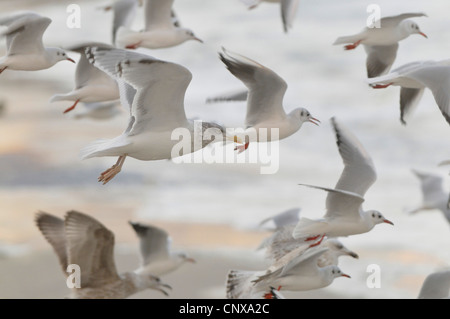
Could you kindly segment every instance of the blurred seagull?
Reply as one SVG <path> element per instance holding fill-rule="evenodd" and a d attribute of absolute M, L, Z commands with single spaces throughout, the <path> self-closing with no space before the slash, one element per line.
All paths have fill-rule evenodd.
<path fill-rule="evenodd" d="M 292 29 L 293 22 L 295 18 L 299 4 L 299 0 L 240 0 L 247 5 L 249 9 L 253 9 L 263 2 L 274 3 L 280 3 L 281 15 L 283 26 L 284 31 L 286 34 L 291 27 Z"/>
<path fill-rule="evenodd" d="M 168 296 L 168 294 L 163 288 L 171 287 L 161 282 L 158 277 L 146 273 L 130 272 L 123 273 L 119 275 L 115 265 L 113 252 L 114 248 L 114 234 L 102 224 L 95 219 L 85 214 L 70 210 L 63 219 L 44 212 L 37 213 L 35 220 L 37 226 L 45 238 L 53 248 L 58 257 L 64 273 L 68 275 L 68 265 L 78 265 L 80 269 L 81 280 L 79 288 L 73 288 L 70 298 L 81 299 L 119 299 L 126 298 L 140 291 L 147 289 L 155 289 Z"/>
<path fill-rule="evenodd" d="M 138 6 L 142 6 L 142 0 L 115 0 L 112 4 L 105 6 L 101 7 L 102 10 L 107 11 L 113 11 L 112 41 L 112 45 L 116 43 L 117 30 L 121 27 L 129 28 L 133 22 L 136 16 L 137 12 Z"/>
<path fill-rule="evenodd" d="M 111 139 L 105 139 L 94 142 L 80 152 L 83 159 L 105 156 L 119 156 L 116 164 L 101 174 L 97 181 L 105 184 L 120 172 L 127 156 L 146 161 L 169 159 L 191 153 L 201 149 L 213 142 L 226 142 L 227 136 L 223 127 L 215 123 L 189 120 L 186 116 L 184 106 L 184 99 L 186 90 L 192 78 L 192 74 L 184 67 L 177 64 L 159 60 L 150 56 L 126 50 L 94 47 L 86 49 L 89 61 L 116 79 L 119 86 L 121 103 L 130 113 L 129 123 L 125 131 L 118 137 Z M 189 141 L 180 141 L 172 139 L 175 130 L 185 133 L 189 131 Z M 217 141 L 215 137 L 224 139 Z M 211 139 L 205 138 L 210 135 Z"/>
<path fill-rule="evenodd" d="M 445 270 L 437 271 L 428 275 L 425 279 L 423 283 L 417 299 L 450 299 L 450 270 L 446 269 Z"/>
<path fill-rule="evenodd" d="M 401 87 L 400 94 L 400 119 L 402 124 L 406 124 L 405 118 L 411 115 L 417 106 L 423 95 L 425 88 L 430 89 L 439 108 L 446 121 L 450 124 L 450 59 L 438 61 L 418 61 L 409 63 L 399 67 L 388 74 L 370 79 L 368 82 L 374 89 L 386 88 L 392 85 Z"/>
<path fill-rule="evenodd" d="M 346 128 L 342 125 L 338 123 L 336 119 L 332 117 L 331 121 L 336 137 L 338 149 L 344 163 L 344 169 L 334 189 L 330 188 L 301 184 L 302 185 L 324 190 L 328 192 L 326 200 L 326 214 L 322 219 L 314 220 L 302 217 L 293 230 L 293 237 L 296 239 L 303 238 L 307 241 L 316 239 L 321 236 L 334 237 L 355 235 L 368 232 L 376 225 L 380 223 L 387 223 L 393 225 L 393 223 L 385 218 L 381 213 L 375 210 L 364 211 L 362 207 L 365 193 L 376 180 L 376 172 L 372 159 L 356 137 Z"/>
<path fill-rule="evenodd" d="M 247 110 L 245 122 L 245 132 L 236 134 L 242 141 L 246 136 L 248 138 L 245 144 L 235 147 L 240 152 L 246 150 L 252 141 L 263 142 L 283 139 L 295 133 L 301 128 L 303 123 L 308 122 L 318 125 L 320 121 L 312 116 L 308 110 L 304 108 L 297 108 L 287 114 L 283 107 L 283 100 L 287 87 L 286 82 L 273 71 L 256 62 L 245 57 L 228 51 L 223 48 L 223 53 L 219 53 L 219 57 L 233 75 L 243 82 L 245 86 L 249 89 L 247 103 Z M 271 137 L 271 129 L 278 129 L 278 136 Z M 260 136 L 260 129 L 267 130 L 267 136 Z"/>
<path fill-rule="evenodd" d="M 283 264 L 278 267 L 274 267 L 266 271 L 252 271 L 230 270 L 227 276 L 227 299 L 253 298 L 261 295 L 259 293 L 270 292 L 267 294 L 263 294 L 263 298 L 272 299 L 271 288 L 275 287 L 278 291 L 282 290 L 293 291 L 303 291 L 322 288 L 331 284 L 336 277 L 351 277 L 343 273 L 338 267 L 334 265 L 322 267 L 318 267 L 317 263 L 318 259 L 329 248 L 316 247 L 307 249 L 294 258 L 290 259 L 287 263 Z"/>
<path fill-rule="evenodd" d="M 135 49 L 142 47 L 151 49 L 166 48 L 175 46 L 189 40 L 195 40 L 202 43 L 203 41 L 195 36 L 193 32 L 189 29 L 180 27 L 178 19 L 175 16 L 172 7 L 174 0 L 145 0 L 144 6 L 145 16 L 145 28 L 142 32 L 137 32 L 123 26 L 119 27 L 116 34 L 116 46 L 120 48 Z"/>
<path fill-rule="evenodd" d="M 87 103 L 111 101 L 118 100 L 120 96 L 118 86 L 115 80 L 110 76 L 98 68 L 92 65 L 88 60 L 85 52 L 86 48 L 96 46 L 96 47 L 113 48 L 111 45 L 100 43 L 83 43 L 67 48 L 67 50 L 76 52 L 80 54 L 80 58 L 77 64 L 75 75 L 75 87 L 71 92 L 64 94 L 56 94 L 51 97 L 50 102 L 61 101 L 74 101 L 73 105 L 66 109 L 63 113 L 71 112 L 79 102 L 83 102 Z"/>
<path fill-rule="evenodd" d="M 422 196 L 422 204 L 413 210 L 409 211 L 410 215 L 424 210 L 440 210 L 443 214 L 447 221 L 450 223 L 450 210 L 448 207 L 448 193 L 444 192 L 443 183 L 443 178 L 440 176 L 428 173 L 423 172 L 413 169 L 412 171 L 415 176 L 419 179 L 421 188 Z"/>
<path fill-rule="evenodd" d="M 47 69 L 51 67 L 60 61 L 67 60 L 74 63 L 76 62 L 69 57 L 63 49 L 50 47 L 44 47 L 42 39 L 44 32 L 52 21 L 49 17 L 44 17 L 32 12 L 24 12 L 1 18 L 0 19 L 0 26 L 7 26 L 6 30 L 0 33 L 0 36 L 6 36 L 7 48 L 7 52 L 5 56 L 0 59 L 0 73 L 7 69 L 14 70 L 33 71 Z"/>
<path fill-rule="evenodd" d="M 174 271 L 180 267 L 186 262 L 195 263 L 194 259 L 189 257 L 183 252 L 172 252 L 170 249 L 171 239 L 166 231 L 157 227 L 149 225 L 144 225 L 140 223 L 130 222 L 131 225 L 140 239 L 140 247 L 142 259 L 141 267 L 135 273 L 142 274 L 149 274 L 157 276 L 161 276 Z"/>
<path fill-rule="evenodd" d="M 368 78 L 379 76 L 388 72 L 395 60 L 400 41 L 408 37 L 413 34 L 419 34 L 427 38 L 427 36 L 422 32 L 417 24 L 408 18 L 420 17 L 427 16 L 423 13 L 406 13 L 398 15 L 386 17 L 374 22 L 355 35 L 339 37 L 334 43 L 334 45 L 343 44 L 347 44 L 344 48 L 347 50 L 355 49 L 358 45 L 362 44 L 366 50 L 367 56 L 366 62 L 367 74 Z"/>

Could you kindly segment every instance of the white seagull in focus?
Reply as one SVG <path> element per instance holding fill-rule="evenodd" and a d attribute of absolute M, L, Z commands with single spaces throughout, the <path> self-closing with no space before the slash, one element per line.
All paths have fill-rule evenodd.
<path fill-rule="evenodd" d="M 273 71 L 258 63 L 241 55 L 229 52 L 223 48 L 223 53 L 219 53 L 219 57 L 233 75 L 243 82 L 248 89 L 247 108 L 245 123 L 245 131 L 236 133 L 236 135 L 239 139 L 247 142 L 243 145 L 237 146 L 236 149 L 241 152 L 247 149 L 250 142 L 267 142 L 284 139 L 297 132 L 305 122 L 310 122 L 316 125 L 321 122 L 312 116 L 308 110 L 304 108 L 297 108 L 288 113 L 285 112 L 283 105 L 283 100 L 287 87 L 287 83 Z M 272 136 L 272 129 L 278 129 L 278 136 Z M 261 130 L 268 133 L 260 135 Z"/>
<path fill-rule="evenodd" d="M 418 34 L 428 38 L 420 29 L 416 23 L 408 18 L 420 17 L 427 16 L 423 13 L 404 13 L 394 16 L 384 17 L 377 21 L 374 21 L 370 26 L 366 27 L 360 32 L 353 35 L 340 37 L 333 43 L 334 45 L 347 44 L 344 48 L 347 50 L 353 50 L 361 44 L 363 45 L 367 54 L 366 64 L 367 72 L 367 76 L 370 78 L 382 75 L 389 71 L 395 60 L 399 46 L 398 42 L 408 37 L 413 34 Z"/>
<path fill-rule="evenodd" d="M 42 16 L 32 12 L 26 12 L 15 14 L 0 18 L 0 26 L 7 26 L 6 30 L 1 32 L 0 36 L 6 36 L 7 52 L 5 56 L 0 59 L 0 74 L 7 69 L 11 70 L 34 71 L 46 69 L 50 68 L 60 61 L 66 60 L 75 63 L 67 54 L 63 49 L 51 47 L 44 47 L 42 39 L 44 33 L 52 21 L 50 18 Z"/>
<path fill-rule="evenodd" d="M 106 156 L 118 156 L 116 164 L 101 174 L 97 181 L 105 184 L 120 172 L 126 157 L 132 157 L 139 160 L 148 161 L 168 159 L 192 153 L 201 149 L 214 142 L 226 142 L 228 138 L 223 127 L 215 123 L 190 120 L 186 116 L 184 106 L 184 99 L 186 90 L 192 78 L 191 72 L 181 65 L 156 59 L 150 56 L 126 50 L 94 47 L 86 50 L 89 61 L 114 78 L 118 82 L 121 102 L 124 107 L 129 110 L 129 124 L 123 133 L 115 138 L 98 140 L 89 145 L 80 152 L 83 159 Z M 185 138 L 186 133 L 190 133 L 187 141 L 172 138 L 177 129 L 180 134 L 181 138 Z M 229 136 L 230 141 L 235 139 Z"/>
<path fill-rule="evenodd" d="M 321 219 L 313 220 L 302 217 L 294 229 L 292 234 L 295 239 L 303 238 L 307 241 L 311 240 L 315 240 L 321 236 L 334 237 L 347 236 L 369 232 L 376 225 L 382 223 L 387 223 L 393 225 L 393 223 L 385 218 L 379 211 L 373 210 L 364 211 L 362 207 L 364 200 L 364 195 L 376 180 L 376 171 L 372 159 L 356 137 L 345 127 L 337 122 L 336 118 L 332 118 L 331 121 L 335 133 L 338 149 L 344 163 L 344 168 L 338 181 L 334 189 L 330 188 L 301 184 L 302 185 L 324 190 L 328 192 L 326 200 L 326 215 Z"/>

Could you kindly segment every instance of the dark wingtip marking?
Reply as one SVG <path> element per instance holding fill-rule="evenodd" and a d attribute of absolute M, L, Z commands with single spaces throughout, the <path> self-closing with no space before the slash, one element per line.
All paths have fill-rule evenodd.
<path fill-rule="evenodd" d="M 340 146 L 342 142 L 341 137 L 340 131 L 338 127 L 338 125 L 334 116 L 333 118 L 332 116 L 331 120 L 333 128 L 335 132 L 336 139 L 336 143 L 338 147 Z"/>

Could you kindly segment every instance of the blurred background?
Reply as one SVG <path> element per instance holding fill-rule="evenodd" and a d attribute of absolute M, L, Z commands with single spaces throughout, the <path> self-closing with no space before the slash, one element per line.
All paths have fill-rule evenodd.
<path fill-rule="evenodd" d="M 449 224 L 438 210 L 412 215 L 407 214 L 407 210 L 421 203 L 420 182 L 411 172 L 412 168 L 442 175 L 447 188 L 450 167 L 438 167 L 438 163 L 450 158 L 449 127 L 439 110 L 430 91 L 426 91 L 415 113 L 404 127 L 399 120 L 399 87 L 391 87 L 384 90 L 372 90 L 366 83 L 365 54 L 362 46 L 350 52 L 332 44 L 337 37 L 357 33 L 365 26 L 369 14 L 366 9 L 373 1 L 350 0 L 344 1 L 327 0 L 301 1 L 293 27 L 287 34 L 283 33 L 279 4 L 263 3 L 252 11 L 238 0 L 175 0 L 174 8 L 183 26 L 191 29 L 205 44 L 192 41 L 167 49 L 137 51 L 165 60 L 180 63 L 192 72 L 193 78 L 186 94 L 185 106 L 188 117 L 217 121 L 229 127 L 243 126 L 246 102 L 206 104 L 206 98 L 242 88 L 242 83 L 228 72 L 217 56 L 222 46 L 255 60 L 279 74 L 289 85 L 283 102 L 287 111 L 304 106 L 323 123 L 319 127 L 305 124 L 298 133 L 280 142 L 279 170 L 273 175 L 260 175 L 261 164 L 176 164 L 170 161 L 144 162 L 128 157 L 121 173 L 105 186 L 97 182 L 98 174 L 115 163 L 116 158 L 96 158 L 80 161 L 79 150 L 96 139 L 116 137 L 125 129 L 128 119 L 125 110 L 110 120 L 77 119 L 76 114 L 84 111 L 81 103 L 73 112 L 62 114 L 71 102 L 48 103 L 52 94 L 69 92 L 74 86 L 75 63 L 61 62 L 50 69 L 34 72 L 4 71 L 0 79 L 0 298 L 62 298 L 69 292 L 55 255 L 34 224 L 34 214 L 40 210 L 60 216 L 71 209 L 93 215 L 116 234 L 116 260 L 119 271 L 134 269 L 138 262 L 138 240 L 127 221 L 132 220 L 155 224 L 164 228 L 172 235 L 174 248 L 188 251 L 197 261 L 162 279 L 174 287 L 170 298 L 224 298 L 226 275 L 229 269 L 263 270 L 268 266 L 262 254 L 254 250 L 269 233 L 258 228 L 258 223 L 264 218 L 294 207 L 300 207 L 302 216 L 319 219 L 324 213 L 326 192 L 299 187 L 304 182 L 333 188 L 343 168 L 329 119 L 334 116 L 354 133 L 372 156 L 379 178 L 366 194 L 365 209 L 377 209 L 396 225 L 379 224 L 369 233 L 343 238 L 342 242 L 361 257 L 357 260 L 343 257 L 339 266 L 352 279 L 338 278 L 328 287 L 316 291 L 284 294 L 293 298 L 416 298 L 427 274 L 449 265 Z M 76 1 L 81 9 L 81 29 L 71 29 L 66 26 L 68 1 L 1 0 L 0 11 L 4 15 L 17 10 L 31 10 L 53 19 L 44 36 L 45 45 L 63 47 L 85 41 L 111 42 L 112 14 L 99 9 L 106 1 Z M 394 68 L 411 61 L 448 59 L 450 50 L 450 23 L 446 14 L 449 4 L 446 0 L 424 1 L 387 1 L 377 1 L 382 17 L 407 12 L 424 12 L 429 16 L 414 19 L 429 39 L 414 34 L 401 42 Z M 381 288 L 367 288 L 367 266 L 378 264 L 381 270 Z M 137 30 L 143 27 L 143 16 L 141 8 L 132 27 Z M 162 298 L 160 294 L 146 291 L 132 298 Z M 0 43 L 0 52 L 5 55 L 5 40 Z M 70 55 L 77 61 L 77 53 Z"/>

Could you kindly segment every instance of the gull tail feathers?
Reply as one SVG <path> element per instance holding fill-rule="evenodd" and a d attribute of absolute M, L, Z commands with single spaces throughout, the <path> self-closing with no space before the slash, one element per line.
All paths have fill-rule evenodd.
<path fill-rule="evenodd" d="M 120 138 L 108 139 L 100 139 L 95 141 L 91 143 L 85 147 L 80 151 L 80 156 L 82 160 L 94 157 L 111 156 L 119 156 L 125 154 L 121 149 L 126 146 L 130 144 L 124 141 Z"/>
<path fill-rule="evenodd" d="M 308 237 L 312 235 L 315 235 L 324 234 L 326 230 L 327 223 L 324 221 L 317 220 L 313 220 L 303 217 L 302 217 L 294 229 L 292 235 L 295 239 L 299 239 Z"/>
<path fill-rule="evenodd" d="M 226 289 L 226 299 L 243 299 L 250 298 L 251 294 L 251 287 L 252 285 L 251 280 L 255 274 L 255 271 L 234 270 L 230 270 L 227 276 Z"/>
<path fill-rule="evenodd" d="M 139 41 L 136 39 L 134 39 L 139 32 L 134 31 L 126 27 L 122 26 L 117 29 L 115 36 L 115 46 L 118 48 L 124 49 L 128 46 L 136 43 Z"/>
<path fill-rule="evenodd" d="M 333 44 L 334 45 L 345 44 L 354 43 L 360 40 L 362 40 L 361 39 L 354 35 L 350 36 L 344 36 L 337 38 Z"/>

